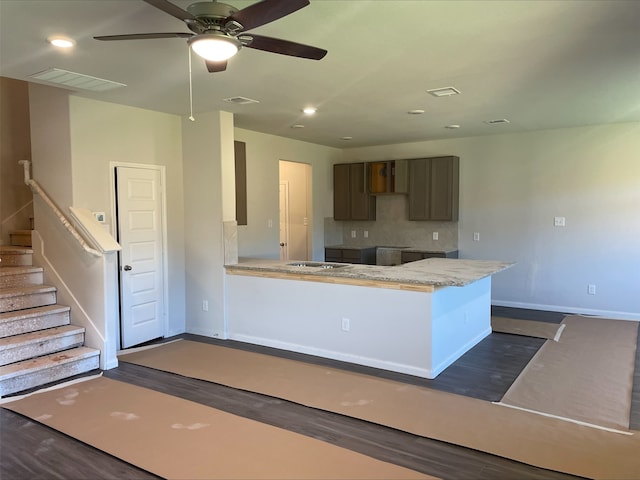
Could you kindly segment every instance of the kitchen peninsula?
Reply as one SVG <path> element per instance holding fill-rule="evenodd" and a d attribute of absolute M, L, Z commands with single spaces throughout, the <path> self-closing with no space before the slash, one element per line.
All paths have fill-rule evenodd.
<path fill-rule="evenodd" d="M 458 358 L 490 333 L 491 275 L 510 267 L 511 263 L 504 262 L 432 258 L 395 266 L 356 265 L 324 262 L 287 262 L 251 259 L 226 267 L 227 335 L 230 339 L 329 358 L 433 379 Z"/>

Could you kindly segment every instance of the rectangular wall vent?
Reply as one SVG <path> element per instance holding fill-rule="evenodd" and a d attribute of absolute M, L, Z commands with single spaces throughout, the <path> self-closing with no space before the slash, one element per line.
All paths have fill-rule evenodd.
<path fill-rule="evenodd" d="M 428 90 L 426 91 L 431 95 L 437 97 L 445 97 L 455 95 L 457 95 L 461 93 L 460 91 L 453 87 L 445 87 L 441 88 Z"/>
<path fill-rule="evenodd" d="M 224 101 L 230 103 L 244 105 L 244 104 L 259 103 L 259 101 L 240 96 L 235 97 L 225 98 Z"/>
<path fill-rule="evenodd" d="M 483 123 L 485 123 L 490 125 L 503 124 L 507 124 L 511 122 L 507 119 L 494 119 L 492 120 L 488 120 Z"/>
<path fill-rule="evenodd" d="M 106 91 L 127 86 L 125 84 L 108 80 L 55 68 L 50 69 L 30 75 L 29 77 L 38 80 L 66 87 L 72 89 L 84 90 L 98 92 Z"/>

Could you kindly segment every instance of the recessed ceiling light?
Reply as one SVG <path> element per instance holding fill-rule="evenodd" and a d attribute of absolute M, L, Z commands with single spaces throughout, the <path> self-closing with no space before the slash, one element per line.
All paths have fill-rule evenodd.
<path fill-rule="evenodd" d="M 451 125 L 446 125 L 445 128 L 450 129 L 459 129 L 461 126 L 458 124 L 449 124 Z"/>
<path fill-rule="evenodd" d="M 303 109 L 303 113 L 304 113 L 307 115 L 312 115 L 316 113 L 317 109 L 313 107 L 306 107 Z"/>
<path fill-rule="evenodd" d="M 484 121 L 484 123 L 491 125 L 502 124 L 506 124 L 511 122 L 507 119 L 503 119 L 505 118 L 501 119 L 496 119 Z"/>
<path fill-rule="evenodd" d="M 59 36 L 53 36 L 46 39 L 52 45 L 61 48 L 70 48 L 75 46 L 76 42 L 72 39 L 67 37 Z"/>
<path fill-rule="evenodd" d="M 421 109 L 412 109 L 414 110 L 410 110 L 406 113 L 413 115 L 417 115 L 424 114 L 425 112 L 425 110 Z"/>
<path fill-rule="evenodd" d="M 299 129 L 304 128 L 304 125 L 300 124 L 295 124 L 290 127 L 294 129 Z"/>
<path fill-rule="evenodd" d="M 453 87 L 444 87 L 442 88 L 432 89 L 426 91 L 431 95 L 437 97 L 444 97 L 448 96 L 457 95 L 461 93 L 460 91 Z"/>

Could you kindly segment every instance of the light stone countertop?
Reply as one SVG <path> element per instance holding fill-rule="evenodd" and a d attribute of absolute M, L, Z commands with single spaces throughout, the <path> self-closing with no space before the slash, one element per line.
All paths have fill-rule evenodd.
<path fill-rule="evenodd" d="M 256 259 L 243 259 L 237 264 L 224 266 L 227 270 L 238 273 L 251 272 L 270 272 L 284 274 L 307 275 L 325 277 L 347 278 L 368 281 L 418 285 L 445 286 L 464 286 L 488 276 L 494 274 L 511 267 L 514 263 L 497 261 L 457 259 L 431 258 L 395 266 L 385 266 L 350 264 L 341 264 L 328 262 L 298 261 L 287 261 Z M 334 266 L 338 268 L 321 268 L 317 266 L 298 266 L 294 264 L 305 264 Z"/>

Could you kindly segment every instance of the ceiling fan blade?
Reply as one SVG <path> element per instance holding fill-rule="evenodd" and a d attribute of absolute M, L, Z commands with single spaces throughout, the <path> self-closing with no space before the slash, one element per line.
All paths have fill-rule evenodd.
<path fill-rule="evenodd" d="M 226 70 L 227 66 L 227 61 L 225 60 L 223 61 L 205 61 L 207 68 L 207 69 L 210 73 L 221 72 Z"/>
<path fill-rule="evenodd" d="M 246 47 L 285 55 L 316 60 L 320 60 L 327 54 L 327 50 L 322 49 L 293 42 L 276 38 L 250 34 L 238 35 L 238 38 Z"/>
<path fill-rule="evenodd" d="M 138 40 L 151 39 L 174 38 L 188 38 L 194 35 L 191 33 L 174 32 L 172 33 L 155 33 L 133 34 L 116 35 L 104 36 L 94 36 L 93 38 L 97 40 L 107 41 L 116 40 Z"/>
<path fill-rule="evenodd" d="M 225 23 L 236 22 L 243 26 L 239 31 L 246 31 L 266 24 L 288 15 L 296 11 L 309 5 L 309 0 L 262 0 L 239 11 L 226 18 Z"/>
<path fill-rule="evenodd" d="M 195 16 L 172 3 L 166 0 L 142 0 L 147 3 L 179 19 L 184 21 L 189 20 L 197 20 Z"/>

